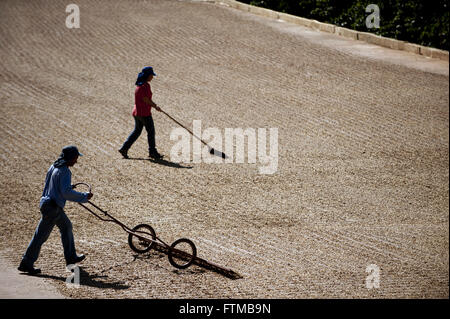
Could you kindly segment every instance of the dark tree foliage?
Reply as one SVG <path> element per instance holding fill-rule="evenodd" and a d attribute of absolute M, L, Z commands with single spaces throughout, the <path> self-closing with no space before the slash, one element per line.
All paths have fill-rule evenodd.
<path fill-rule="evenodd" d="M 449 50 L 448 34 L 449 30 L 449 6 L 446 0 L 324 0 L 239 0 L 242 2 L 283 12 L 360 31 L 369 32 L 379 35 L 406 41 L 426 46 Z M 366 18 L 371 13 L 366 13 L 366 7 L 370 4 L 376 4 L 380 9 L 380 28 L 367 29 L 366 24 Z"/>

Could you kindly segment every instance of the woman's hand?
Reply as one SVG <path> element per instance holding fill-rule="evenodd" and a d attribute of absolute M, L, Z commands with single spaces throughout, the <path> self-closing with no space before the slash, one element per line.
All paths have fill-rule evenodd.
<path fill-rule="evenodd" d="M 143 101 L 148 104 L 152 107 L 156 109 L 157 111 L 161 111 L 161 108 L 155 103 L 150 99 L 147 97 L 143 97 Z"/>

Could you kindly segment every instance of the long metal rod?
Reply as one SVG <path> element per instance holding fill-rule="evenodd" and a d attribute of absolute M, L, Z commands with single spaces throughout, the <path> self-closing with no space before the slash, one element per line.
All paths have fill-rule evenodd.
<path fill-rule="evenodd" d="M 92 214 L 98 218 L 103 221 L 109 222 L 113 222 L 117 224 L 125 231 L 130 234 L 134 235 L 140 239 L 145 240 L 149 240 L 155 242 L 154 240 L 150 239 L 149 239 L 138 234 L 127 226 L 121 222 L 117 219 L 110 215 L 105 211 L 100 208 L 91 202 L 89 200 L 88 203 L 98 209 L 108 217 L 109 219 L 104 218 L 100 216 L 82 203 L 78 203 Z"/>
<path fill-rule="evenodd" d="M 141 233 L 148 234 L 148 233 L 140 231 L 134 231 L 123 223 L 103 210 L 92 202 L 88 201 L 87 203 L 88 203 L 100 211 L 108 217 L 109 219 L 104 218 L 100 216 L 88 207 L 82 203 L 78 203 L 92 214 L 98 218 L 103 221 L 109 222 L 113 222 L 119 225 L 122 229 L 128 233 L 133 235 L 142 240 L 145 240 L 150 241 L 154 243 L 158 242 L 150 238 L 148 238 L 138 234 L 139 233 Z M 155 235 L 155 239 L 156 239 L 163 244 L 168 247 L 170 247 L 169 245 Z"/>

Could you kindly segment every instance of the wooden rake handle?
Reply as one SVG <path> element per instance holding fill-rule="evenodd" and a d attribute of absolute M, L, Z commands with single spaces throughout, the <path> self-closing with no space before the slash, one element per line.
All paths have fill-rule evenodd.
<path fill-rule="evenodd" d="M 205 142 L 202 139 L 198 137 L 191 131 L 175 119 L 167 113 L 164 111 L 162 110 L 160 111 L 164 114 L 177 124 L 186 130 L 193 136 L 199 140 L 210 149 L 212 148 Z"/>

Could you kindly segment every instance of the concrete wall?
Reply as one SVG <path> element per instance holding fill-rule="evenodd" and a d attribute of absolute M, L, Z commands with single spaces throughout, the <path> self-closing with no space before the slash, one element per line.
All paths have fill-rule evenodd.
<path fill-rule="evenodd" d="M 217 0 L 215 1 L 227 5 L 230 7 L 255 14 L 273 19 L 280 19 L 287 22 L 314 29 L 319 31 L 337 34 L 337 35 L 389 48 L 396 50 L 402 50 L 429 57 L 449 61 L 449 52 L 447 51 L 423 46 L 399 40 L 379 36 L 371 33 L 352 30 L 321 22 L 275 11 L 246 4 L 233 0 Z"/>

